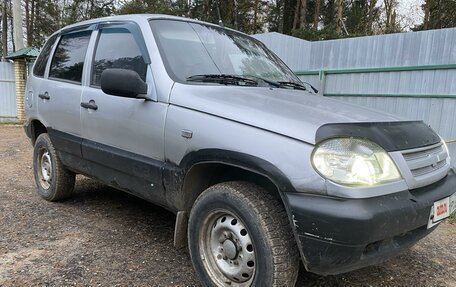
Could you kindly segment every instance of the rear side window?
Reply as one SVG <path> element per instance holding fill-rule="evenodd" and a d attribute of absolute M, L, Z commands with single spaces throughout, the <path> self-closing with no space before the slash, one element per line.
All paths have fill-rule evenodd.
<path fill-rule="evenodd" d="M 57 35 L 54 35 L 47 41 L 42 50 L 38 58 L 37 59 L 33 69 L 33 74 L 36 76 L 40 77 L 44 77 L 46 67 L 49 57 L 50 54 L 57 37 Z"/>
<path fill-rule="evenodd" d="M 93 63 L 91 82 L 91 85 L 96 86 L 100 86 L 101 73 L 106 69 L 111 68 L 118 68 L 132 70 L 137 72 L 144 82 L 146 79 L 147 66 L 138 45 L 133 35 L 126 28 L 107 28 L 100 30 L 100 33 L 94 58 Z"/>
<path fill-rule="evenodd" d="M 81 83 L 83 67 L 86 53 L 91 34 L 91 31 L 85 31 L 64 35 L 62 36 L 54 54 L 51 64 L 49 75 L 49 77 L 71 81 Z"/>

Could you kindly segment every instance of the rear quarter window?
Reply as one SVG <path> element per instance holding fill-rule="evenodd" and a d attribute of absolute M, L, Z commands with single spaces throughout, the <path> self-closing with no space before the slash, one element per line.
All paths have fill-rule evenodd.
<path fill-rule="evenodd" d="M 33 74 L 36 76 L 40 77 L 44 77 L 45 72 L 47 63 L 51 52 L 55 42 L 57 38 L 57 35 L 55 35 L 50 38 L 49 39 L 44 46 L 38 58 L 37 59 L 33 69 Z"/>
<path fill-rule="evenodd" d="M 56 49 L 51 64 L 49 75 L 50 78 L 60 79 L 74 82 L 81 83 L 83 68 L 88 45 L 92 31 L 84 31 L 68 34 L 62 36 Z"/>

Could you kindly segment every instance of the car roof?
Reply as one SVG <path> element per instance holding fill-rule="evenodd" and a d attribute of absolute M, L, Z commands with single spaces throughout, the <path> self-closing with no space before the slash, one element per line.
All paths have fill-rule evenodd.
<path fill-rule="evenodd" d="M 111 16 L 93 19 L 83 21 L 79 22 L 66 26 L 52 34 L 62 33 L 61 32 L 82 26 L 85 26 L 102 22 L 115 21 L 127 21 L 140 22 L 140 21 L 157 19 L 174 20 L 197 23 L 201 24 L 208 25 L 220 28 L 220 26 L 215 24 L 194 19 L 169 15 L 161 14 L 130 14 L 126 15 L 121 15 Z M 223 27 L 224 29 L 243 34 L 249 36 L 249 35 L 233 29 Z"/>

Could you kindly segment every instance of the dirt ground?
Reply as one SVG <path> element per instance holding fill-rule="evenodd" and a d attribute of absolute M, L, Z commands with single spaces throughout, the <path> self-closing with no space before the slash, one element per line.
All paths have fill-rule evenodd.
<path fill-rule="evenodd" d="M 74 197 L 63 202 L 50 203 L 40 199 L 36 192 L 31 168 L 32 148 L 21 127 L 0 125 L 0 286 L 199 286 L 197 278 L 192 268 L 187 252 L 175 250 L 172 246 L 174 222 L 174 215 L 161 208 L 78 175 Z M 323 277 L 301 272 L 297 286 L 456 286 L 456 224 L 442 223 L 437 230 L 406 253 L 384 264 L 337 276 Z"/>

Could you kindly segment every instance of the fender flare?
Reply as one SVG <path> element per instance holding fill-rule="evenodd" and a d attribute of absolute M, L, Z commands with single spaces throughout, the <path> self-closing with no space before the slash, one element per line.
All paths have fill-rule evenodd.
<path fill-rule="evenodd" d="M 283 172 L 278 169 L 275 165 L 263 159 L 247 154 L 241 152 L 219 149 L 202 149 L 200 150 L 191 152 L 184 156 L 179 165 L 179 168 L 185 171 L 185 176 L 187 175 L 191 168 L 197 165 L 205 163 L 218 163 L 240 168 L 268 178 L 278 188 L 279 192 L 296 192 L 290 181 Z"/>

